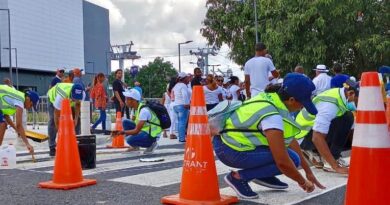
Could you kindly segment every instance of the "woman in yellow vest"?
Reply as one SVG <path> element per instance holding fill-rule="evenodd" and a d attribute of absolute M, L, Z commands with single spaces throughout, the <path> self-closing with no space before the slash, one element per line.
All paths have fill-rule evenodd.
<path fill-rule="evenodd" d="M 335 172 L 342 174 L 348 174 L 348 170 L 349 164 L 341 158 L 341 153 L 347 145 L 348 137 L 354 123 L 354 117 L 351 111 L 356 110 L 355 102 L 358 91 L 358 83 L 348 80 L 344 84 L 344 88 L 335 88 L 325 91 L 314 98 L 313 101 L 318 111 L 316 116 L 310 115 L 304 108 L 297 116 L 296 121 L 302 128 L 302 132 L 296 136 L 297 139 L 304 138 L 301 147 L 305 155 L 317 168 L 321 168 L 326 171 Z"/>
<path fill-rule="evenodd" d="M 27 148 L 32 155 L 34 153 L 34 149 L 29 143 L 26 137 L 25 132 L 22 121 L 23 110 L 24 108 L 29 109 L 34 108 L 35 111 L 37 111 L 39 100 L 39 96 L 36 92 L 28 90 L 23 93 L 7 85 L 0 85 L 0 144 L 1 146 L 4 136 L 5 132 L 7 128 L 8 123 L 21 137 Z M 11 119 L 10 116 L 15 114 L 16 121 L 16 126 Z"/>
<path fill-rule="evenodd" d="M 131 89 L 124 92 L 126 106 L 135 110 L 136 110 L 135 117 L 135 122 L 128 119 L 123 119 L 123 127 L 124 131 L 113 131 L 112 135 L 126 135 L 126 141 L 130 147 L 127 151 L 134 151 L 139 150 L 139 147 L 147 148 L 144 153 L 147 154 L 154 152 L 158 145 L 156 139 L 162 132 L 161 126 L 157 126 L 161 123 L 158 118 L 154 112 L 149 108 L 145 106 L 141 101 L 141 96 L 140 92 L 135 89 Z"/>
<path fill-rule="evenodd" d="M 83 88 L 80 84 L 66 83 L 58 83 L 49 90 L 47 94 L 49 102 L 48 108 L 49 114 L 48 131 L 49 137 L 49 148 L 50 150 L 49 155 L 54 157 L 56 153 L 56 137 L 59 124 L 59 120 L 61 108 L 63 99 L 67 98 L 71 100 L 71 106 L 74 107 L 74 114 L 73 119 L 76 127 L 80 114 L 81 100 L 85 99 L 85 93 Z"/>
<path fill-rule="evenodd" d="M 227 120 L 224 129 L 219 136 L 214 136 L 213 141 L 214 149 L 221 162 L 228 166 L 240 169 L 239 171 L 233 171 L 225 176 L 225 180 L 230 187 L 234 189 L 241 198 L 257 198 L 258 194 L 252 191 L 248 183 L 251 181 L 260 185 L 276 189 L 285 189 L 289 186 L 274 176 L 284 174 L 299 184 L 302 189 L 307 192 L 312 192 L 315 188 L 314 184 L 320 188 L 324 188 L 317 180 L 305 160 L 301 160 L 303 156 L 298 143 L 294 137 L 300 132 L 300 128 L 290 116 L 290 112 L 295 112 L 305 107 L 311 114 L 316 114 L 317 110 L 311 100 L 311 94 L 315 87 L 311 80 L 301 74 L 291 73 L 285 77 L 283 84 L 276 93 L 262 92 L 249 100 L 244 102 L 242 106 L 233 112 Z M 306 178 L 298 171 L 297 167 L 301 165 L 306 174 Z"/>

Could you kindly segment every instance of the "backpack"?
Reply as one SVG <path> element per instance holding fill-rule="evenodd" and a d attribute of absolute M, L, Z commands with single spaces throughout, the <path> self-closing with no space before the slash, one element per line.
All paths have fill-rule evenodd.
<path fill-rule="evenodd" d="M 160 124 L 153 123 L 148 121 L 148 123 L 159 126 L 163 129 L 167 129 L 171 127 L 171 122 L 170 117 L 167 110 L 164 105 L 154 102 L 148 102 L 150 101 L 146 102 L 147 103 L 140 108 L 146 107 L 153 111 L 159 120 L 160 122 Z"/>
<path fill-rule="evenodd" d="M 209 123 L 210 129 L 212 136 L 215 135 L 219 135 L 222 130 L 224 129 L 226 121 L 231 115 L 234 111 L 238 109 L 242 104 L 242 102 L 240 101 L 230 101 L 226 100 L 221 102 L 216 106 L 212 109 L 208 111 Z"/>

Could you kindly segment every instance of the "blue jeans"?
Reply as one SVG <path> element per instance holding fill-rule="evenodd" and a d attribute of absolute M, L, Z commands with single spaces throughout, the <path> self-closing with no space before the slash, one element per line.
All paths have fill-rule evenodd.
<path fill-rule="evenodd" d="M 238 171 L 240 176 L 243 180 L 250 181 L 256 178 L 264 178 L 271 177 L 282 174 L 276 165 L 271 152 L 269 148 L 265 146 L 263 147 L 258 147 L 252 151 L 246 151 L 240 152 L 232 149 L 222 142 L 220 136 L 215 136 L 213 140 L 213 144 L 215 152 L 220 161 L 226 165 L 232 167 L 242 169 Z M 287 149 L 288 153 L 290 157 L 293 161 L 297 168 L 300 164 L 300 159 L 297 153 L 290 149 Z"/>
<path fill-rule="evenodd" d="M 95 129 L 101 122 L 102 124 L 102 128 L 105 132 L 106 128 L 106 112 L 104 108 L 98 108 L 100 112 L 100 115 L 98 120 L 93 124 L 92 128 Z"/>
<path fill-rule="evenodd" d="M 176 105 L 175 107 L 174 105 L 174 110 L 176 113 L 178 117 L 178 130 L 177 128 L 179 135 L 179 141 L 185 141 L 186 137 L 186 126 L 187 126 L 189 110 L 184 107 L 184 105 Z"/>
<path fill-rule="evenodd" d="M 156 138 L 153 137 L 149 135 L 149 133 L 142 131 L 141 130 L 138 134 L 126 136 L 126 141 L 130 146 L 135 147 L 150 147 L 155 141 L 156 143 Z M 124 130 L 131 130 L 135 129 L 136 125 L 134 122 L 128 119 L 124 119 L 122 123 L 123 125 Z"/>

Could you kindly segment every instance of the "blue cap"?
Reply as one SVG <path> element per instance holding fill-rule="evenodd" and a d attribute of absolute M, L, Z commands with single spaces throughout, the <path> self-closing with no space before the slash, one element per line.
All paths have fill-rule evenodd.
<path fill-rule="evenodd" d="M 29 97 L 33 104 L 33 109 L 36 111 L 38 111 L 39 96 L 38 93 L 37 93 L 33 91 L 28 90 L 25 92 L 28 97 Z"/>
<path fill-rule="evenodd" d="M 75 83 L 77 84 L 73 84 L 71 91 L 71 98 L 74 100 L 82 100 L 83 98 L 83 91 L 84 93 L 82 85 Z"/>
<path fill-rule="evenodd" d="M 379 69 L 379 73 L 385 74 L 389 74 L 390 72 L 390 66 L 381 66 Z"/>
<path fill-rule="evenodd" d="M 310 114 L 316 115 L 318 111 L 317 110 L 311 99 L 312 92 L 315 90 L 315 86 L 311 80 L 307 77 L 301 74 L 297 73 L 290 73 L 288 74 L 287 74 L 283 81 L 283 83 L 282 88 L 290 95 L 300 102 Z"/>

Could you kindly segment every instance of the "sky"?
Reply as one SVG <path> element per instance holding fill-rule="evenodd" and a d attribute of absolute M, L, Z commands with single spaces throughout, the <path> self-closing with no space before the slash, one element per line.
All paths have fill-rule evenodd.
<path fill-rule="evenodd" d="M 125 67 L 130 67 L 132 64 L 141 66 L 146 64 L 159 56 L 173 63 L 174 67 L 178 69 L 178 43 L 190 40 L 194 42 L 185 45 L 181 45 L 181 65 L 182 71 L 192 73 L 195 66 L 190 62 L 196 62 L 197 58 L 189 53 L 190 50 L 196 51 L 199 48 L 207 47 L 206 40 L 200 33 L 200 29 L 206 13 L 206 0 L 87 0 L 90 2 L 96 4 L 109 10 L 110 16 L 111 45 L 126 44 L 133 40 L 134 45 L 131 49 L 141 56 L 141 60 L 129 61 L 125 62 Z M 224 71 L 229 67 L 233 69 L 233 73 L 243 79 L 243 73 L 238 65 L 226 58 L 230 49 L 224 45 L 218 52 L 217 56 L 209 56 L 209 64 L 220 64 L 220 69 Z M 119 68 L 118 62 L 112 61 L 112 70 Z"/>

